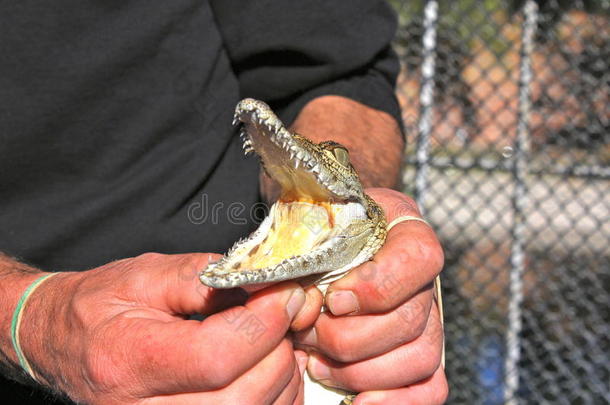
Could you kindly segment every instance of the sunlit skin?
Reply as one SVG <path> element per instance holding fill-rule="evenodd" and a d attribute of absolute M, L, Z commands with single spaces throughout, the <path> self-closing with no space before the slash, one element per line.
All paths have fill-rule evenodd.
<path fill-rule="evenodd" d="M 303 402 L 302 373 L 306 367 L 315 376 L 332 385 L 363 391 L 354 404 L 440 404 L 447 398 L 447 382 L 439 361 L 442 333 L 429 286 L 442 267 L 443 253 L 433 231 L 424 224 L 412 221 L 397 225 L 389 233 L 385 244 L 372 261 L 353 270 L 348 276 L 332 284 L 325 301 L 330 312 L 320 315 L 322 296 L 317 289 L 309 287 L 288 313 L 289 296 L 302 288 L 294 282 L 282 283 L 248 297 L 235 290 L 218 291 L 202 285 L 196 274 L 220 255 L 205 253 L 174 255 L 147 254 L 114 262 L 83 272 L 61 274 L 40 285 L 23 312 L 22 349 L 45 385 L 82 403 L 112 405 L 181 405 L 207 403 L 248 403 L 280 405 L 297 405 Z M 389 221 L 400 215 L 419 215 L 415 204 L 406 195 L 387 189 L 396 185 L 403 145 L 396 122 L 389 115 L 344 98 L 330 96 L 313 100 L 302 110 L 292 128 L 318 142 L 331 138 L 346 146 L 365 186 L 385 187 L 365 191 L 383 207 Z M 44 273 L 0 254 L 0 305 L 0 350 L 7 360 L 2 363 L 17 378 L 22 377 L 10 339 L 10 317 L 23 290 Z M 266 327 L 259 339 L 252 341 L 230 321 L 240 317 L 260 320 Z M 402 288 L 389 295 L 386 280 L 395 280 Z M 196 312 L 209 315 L 204 322 L 185 319 Z M 263 195 L 273 199 L 273 187 L 263 180 Z M 293 341 L 285 338 L 289 329 L 300 331 Z M 294 348 L 298 345 L 310 352 L 312 357 Z"/>

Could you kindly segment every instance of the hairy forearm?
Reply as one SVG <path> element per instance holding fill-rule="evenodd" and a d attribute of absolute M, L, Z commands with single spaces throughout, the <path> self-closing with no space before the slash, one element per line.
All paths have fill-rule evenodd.
<path fill-rule="evenodd" d="M 26 383 L 28 379 L 19 366 L 18 360 L 11 341 L 10 327 L 13 314 L 19 299 L 28 286 L 43 273 L 39 270 L 21 263 L 14 259 L 4 254 L 0 253 L 0 372 L 6 376 Z"/>
<path fill-rule="evenodd" d="M 365 187 L 380 187 L 395 188 L 398 184 L 402 152 L 405 145 L 398 124 L 395 119 L 388 114 L 343 97 L 337 96 L 325 96 L 313 100 L 304 107 L 291 128 L 296 132 L 301 133 L 316 142 L 331 140 L 341 143 L 349 149 L 351 162 L 358 172 Z"/>

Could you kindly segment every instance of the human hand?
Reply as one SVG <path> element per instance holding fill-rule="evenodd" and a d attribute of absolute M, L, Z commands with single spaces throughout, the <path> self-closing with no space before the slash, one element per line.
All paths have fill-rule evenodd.
<path fill-rule="evenodd" d="M 312 377 L 327 385 L 361 393 L 353 404 L 384 404 L 388 403 L 441 404 L 447 399 L 448 389 L 444 371 L 440 364 L 443 340 L 443 332 L 437 307 L 433 303 L 432 282 L 443 267 L 443 252 L 437 239 L 430 227 L 418 221 L 407 221 L 396 225 L 388 234 L 386 242 L 372 260 L 354 269 L 345 277 L 330 285 L 325 300 L 329 311 L 321 314 L 314 327 L 296 334 L 294 343 L 311 354 L 307 369 Z M 367 190 L 368 194 L 384 208 L 388 223 L 401 215 L 420 216 L 415 204 L 410 198 L 396 191 L 380 188 Z"/>
<path fill-rule="evenodd" d="M 86 272 L 60 274 L 43 283 L 31 297 L 24 311 L 20 335 L 22 348 L 40 381 L 67 394 L 73 400 L 90 404 L 155 404 L 228 403 L 289 404 L 302 402 L 302 374 L 308 357 L 302 352 L 295 352 L 290 341 L 284 337 L 291 323 L 303 317 L 314 319 L 303 307 L 306 300 L 303 290 L 295 283 L 283 283 L 258 292 L 241 305 L 246 298 L 236 290 L 215 290 L 201 285 L 196 274 L 219 255 L 205 254 L 165 255 L 146 254 L 141 256 L 117 261 Z M 188 314 L 209 314 L 203 322 L 186 319 Z"/>

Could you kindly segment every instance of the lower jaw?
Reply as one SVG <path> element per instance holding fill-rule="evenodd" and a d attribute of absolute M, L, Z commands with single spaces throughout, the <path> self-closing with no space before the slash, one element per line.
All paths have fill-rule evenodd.
<path fill-rule="evenodd" d="M 345 204 L 341 203 L 298 201 L 278 201 L 273 206 L 267 219 L 263 222 L 258 230 L 264 232 L 260 235 L 252 234 L 256 238 L 250 242 L 253 247 L 247 252 L 241 251 L 244 255 L 235 271 L 254 270 L 275 266 L 292 257 L 305 257 L 313 253 L 323 245 L 325 241 L 340 233 L 355 217 L 361 218 L 365 216 L 365 211 L 361 204 L 353 203 Z M 270 219 L 272 223 L 264 223 Z"/>

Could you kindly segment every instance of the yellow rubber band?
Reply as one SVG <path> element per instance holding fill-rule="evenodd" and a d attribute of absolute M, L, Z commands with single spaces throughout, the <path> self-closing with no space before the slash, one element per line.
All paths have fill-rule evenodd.
<path fill-rule="evenodd" d="M 430 226 L 427 221 L 419 217 L 413 216 L 401 216 L 396 218 L 389 223 L 387 227 L 387 231 L 389 232 L 393 227 L 400 223 L 410 221 L 418 221 Z"/>
<path fill-rule="evenodd" d="M 24 371 L 36 381 L 38 381 L 31 366 L 23 353 L 20 343 L 19 330 L 20 329 L 23 312 L 25 305 L 33 293 L 43 282 L 60 273 L 51 273 L 42 276 L 35 280 L 25 291 L 18 302 L 12 318 L 11 327 L 11 337 L 13 346 L 20 364 Z"/>

